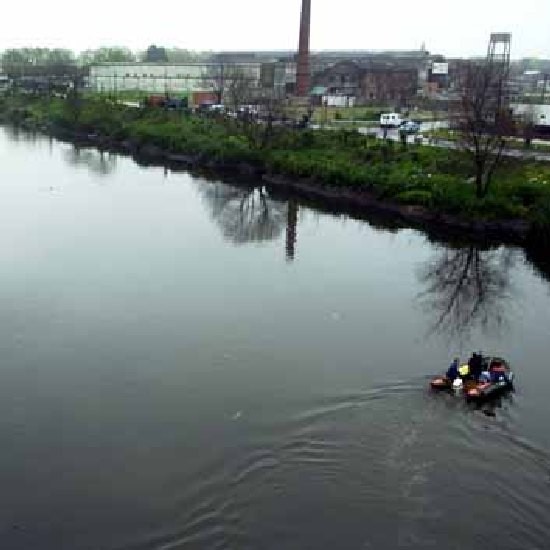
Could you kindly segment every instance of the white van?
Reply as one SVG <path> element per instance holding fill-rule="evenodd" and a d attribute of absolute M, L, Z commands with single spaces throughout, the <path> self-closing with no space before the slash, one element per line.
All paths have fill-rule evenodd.
<path fill-rule="evenodd" d="M 402 124 L 403 120 L 400 114 L 396 113 L 383 113 L 380 118 L 380 126 L 383 128 L 397 128 Z"/>

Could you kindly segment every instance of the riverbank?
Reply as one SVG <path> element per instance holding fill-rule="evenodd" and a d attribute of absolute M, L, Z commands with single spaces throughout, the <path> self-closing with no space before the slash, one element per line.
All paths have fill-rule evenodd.
<path fill-rule="evenodd" d="M 389 216 L 397 216 L 411 223 L 436 225 L 457 231 L 520 243 L 525 242 L 532 228 L 550 226 L 550 167 L 541 163 L 505 160 L 497 172 L 491 192 L 482 200 L 476 198 L 471 179 L 471 163 L 464 153 L 414 145 L 403 146 L 381 141 L 349 131 L 331 132 L 301 130 L 172 112 L 134 109 L 102 100 L 69 101 L 23 97 L 0 99 L 0 120 L 56 135 L 64 139 L 122 152 L 155 162 L 166 162 L 192 168 L 204 168 L 262 178 L 272 186 L 289 188 L 308 196 L 314 195 L 330 204 L 383 212 Z"/>

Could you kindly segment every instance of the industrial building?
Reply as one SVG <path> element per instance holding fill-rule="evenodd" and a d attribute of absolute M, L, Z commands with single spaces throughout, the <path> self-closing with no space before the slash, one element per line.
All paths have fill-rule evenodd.
<path fill-rule="evenodd" d="M 360 61 L 341 61 L 327 67 L 313 76 L 314 87 L 313 92 L 317 97 L 322 96 L 322 102 L 328 104 L 345 104 L 364 105 L 376 103 L 393 103 L 399 105 L 406 104 L 418 95 L 421 75 L 421 67 L 412 66 L 406 63 L 393 63 L 368 60 Z M 346 98 L 346 101 L 337 101 L 338 97 Z"/>
<path fill-rule="evenodd" d="M 295 80 L 295 75 L 291 67 L 279 62 L 243 61 L 234 61 L 221 58 L 204 63 L 188 63 L 180 64 L 158 63 L 118 63 L 98 64 L 90 67 L 88 79 L 88 87 L 97 92 L 110 92 L 133 91 L 174 95 L 189 97 L 193 103 L 199 103 L 198 98 L 206 98 L 210 96 L 220 102 L 229 89 L 238 81 L 248 90 L 251 96 L 268 93 L 272 97 L 284 98 L 287 92 L 287 85 Z"/>
<path fill-rule="evenodd" d="M 117 63 L 97 64 L 90 67 L 87 85 L 93 90 L 101 92 L 140 91 L 141 92 L 184 95 L 190 98 L 203 96 L 207 93 L 224 95 L 236 79 L 245 79 L 253 96 L 268 93 L 273 97 L 282 99 L 298 93 L 298 66 L 295 52 L 222 52 L 212 55 L 208 62 L 179 64 L 169 63 Z M 405 102 L 426 90 L 425 83 L 430 80 L 432 71 L 432 58 L 424 50 L 386 52 L 355 51 L 315 52 L 309 55 L 306 96 L 320 87 L 326 88 L 329 95 L 353 98 L 357 104 L 385 101 Z"/>

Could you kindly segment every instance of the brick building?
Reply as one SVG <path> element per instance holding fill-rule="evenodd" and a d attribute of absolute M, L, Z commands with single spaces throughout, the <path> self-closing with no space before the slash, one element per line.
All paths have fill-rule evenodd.
<path fill-rule="evenodd" d="M 363 63 L 352 61 L 340 61 L 315 74 L 313 80 L 317 89 L 324 89 L 326 96 L 343 96 L 354 99 L 356 105 L 365 105 L 371 103 L 385 103 L 392 102 L 396 104 L 405 104 L 416 96 L 419 85 L 419 70 L 414 67 L 402 67 L 391 64 L 367 62 Z"/>
<path fill-rule="evenodd" d="M 366 70 L 362 76 L 361 85 L 361 99 L 367 102 L 382 102 L 386 103 L 391 102 L 398 104 L 405 104 L 417 95 L 419 78 L 418 77 L 418 70 L 410 68 L 399 68 L 373 67 Z"/>

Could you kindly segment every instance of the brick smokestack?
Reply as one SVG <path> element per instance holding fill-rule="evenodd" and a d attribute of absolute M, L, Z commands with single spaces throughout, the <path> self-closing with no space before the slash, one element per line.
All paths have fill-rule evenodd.
<path fill-rule="evenodd" d="M 302 6 L 300 28 L 299 44 L 297 66 L 297 84 L 296 91 L 298 96 L 304 97 L 309 94 L 310 86 L 310 31 L 311 9 L 311 0 L 302 0 Z"/>

